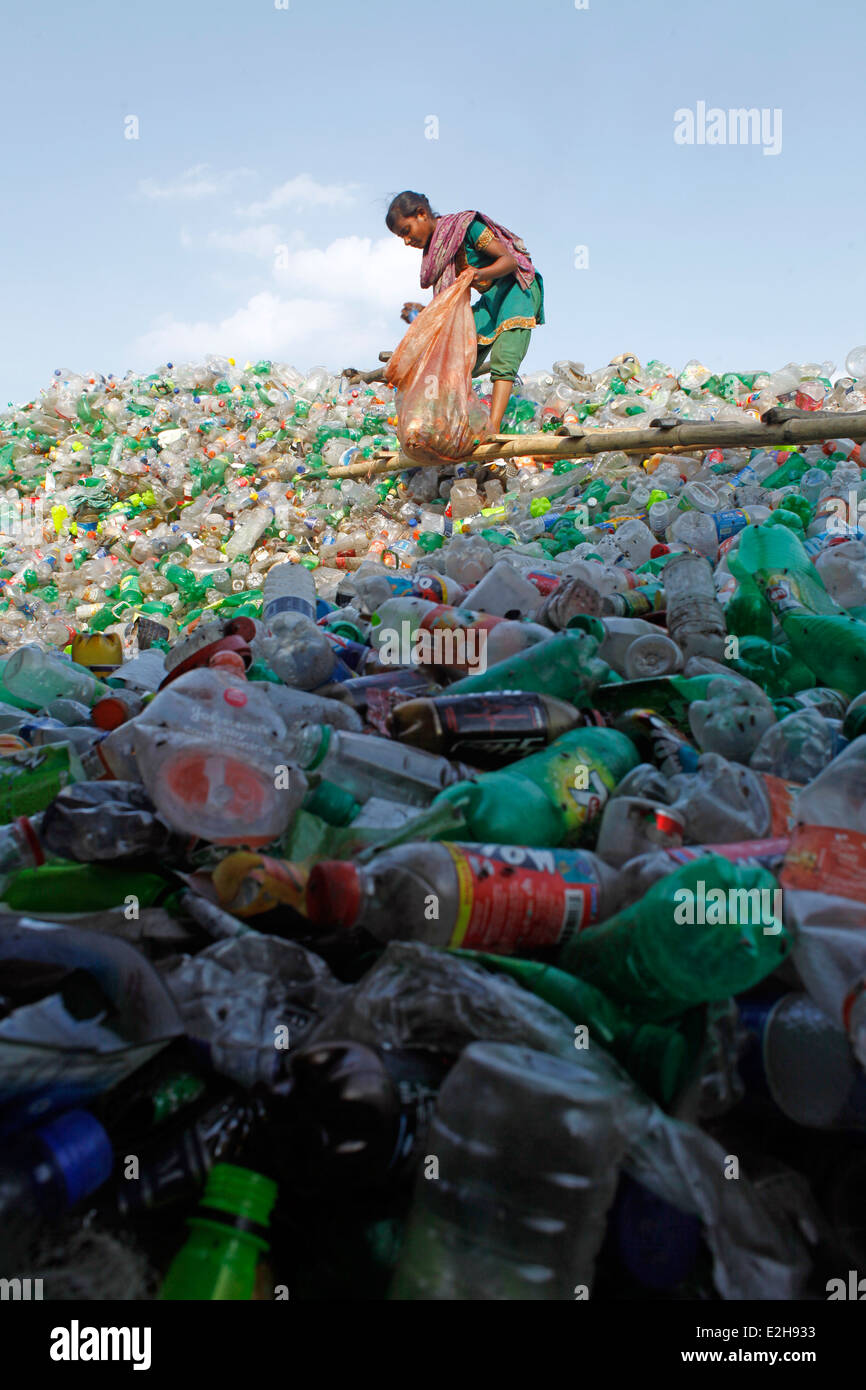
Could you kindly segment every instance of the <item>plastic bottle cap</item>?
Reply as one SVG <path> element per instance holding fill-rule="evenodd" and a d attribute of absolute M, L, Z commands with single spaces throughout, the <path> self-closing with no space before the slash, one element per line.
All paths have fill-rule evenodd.
<path fill-rule="evenodd" d="M 331 781 L 323 780 L 317 788 L 306 797 L 303 808 L 332 825 L 339 826 L 348 825 L 360 811 L 359 803 L 346 789 Z"/>
<path fill-rule="evenodd" d="M 315 925 L 325 925 L 348 928 L 353 926 L 359 915 L 361 903 L 361 873 L 356 865 L 347 861 L 322 861 L 311 870 L 306 892 L 306 910 L 309 920 Z"/>
<path fill-rule="evenodd" d="M 51 1153 L 62 1173 L 70 1205 L 74 1204 L 100 1187 L 110 1176 L 114 1163 L 113 1148 L 107 1132 L 94 1116 L 83 1110 L 71 1110 L 37 1130 L 38 1137 Z"/>
<path fill-rule="evenodd" d="M 208 667 L 228 671 L 240 678 L 246 678 L 246 668 L 244 659 L 236 652 L 222 650 L 217 652 L 209 659 Z"/>
<path fill-rule="evenodd" d="M 129 708 L 126 702 L 119 696 L 105 695 L 94 705 L 91 716 L 92 722 L 96 727 L 107 731 L 111 731 L 117 728 L 125 722 L 129 715 Z"/>
<path fill-rule="evenodd" d="M 202 1205 L 239 1217 L 262 1227 L 267 1227 L 278 1192 L 277 1184 L 269 1178 L 250 1169 L 227 1163 L 218 1163 L 210 1170 L 202 1200 Z"/>

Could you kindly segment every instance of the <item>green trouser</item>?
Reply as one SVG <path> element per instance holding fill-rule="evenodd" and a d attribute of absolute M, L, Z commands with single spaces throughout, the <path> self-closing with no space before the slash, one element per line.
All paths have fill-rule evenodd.
<path fill-rule="evenodd" d="M 488 370 L 483 364 L 490 357 L 489 371 L 492 380 L 507 380 L 513 382 L 520 366 L 528 351 L 532 330 L 528 328 L 505 329 L 489 344 L 479 345 L 475 364 L 471 375 L 477 376 Z"/>

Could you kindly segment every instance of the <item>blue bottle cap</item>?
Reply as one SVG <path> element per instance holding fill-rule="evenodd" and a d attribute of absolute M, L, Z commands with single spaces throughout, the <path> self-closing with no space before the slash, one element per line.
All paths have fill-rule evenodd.
<path fill-rule="evenodd" d="M 100 1187 L 110 1177 L 114 1164 L 114 1153 L 108 1134 L 96 1118 L 85 1110 L 70 1110 L 36 1131 L 36 1135 L 50 1152 L 62 1173 L 70 1205 L 73 1205 Z"/>

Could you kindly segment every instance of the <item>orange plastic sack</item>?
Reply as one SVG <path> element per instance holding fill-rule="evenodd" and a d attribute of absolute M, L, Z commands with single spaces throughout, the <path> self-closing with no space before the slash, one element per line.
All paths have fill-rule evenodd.
<path fill-rule="evenodd" d="M 414 320 L 387 364 L 385 378 L 396 391 L 398 435 L 404 453 L 416 463 L 450 464 L 470 453 L 488 427 L 488 410 L 473 390 L 471 373 L 477 354 L 477 338 L 470 306 L 470 287 L 474 271 L 468 267 L 448 290 L 437 296 Z"/>

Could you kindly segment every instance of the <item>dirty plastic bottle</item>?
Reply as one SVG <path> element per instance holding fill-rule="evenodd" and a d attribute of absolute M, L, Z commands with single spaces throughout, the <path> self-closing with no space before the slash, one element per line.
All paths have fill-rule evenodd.
<path fill-rule="evenodd" d="M 670 722 L 651 709 L 632 709 L 618 715 L 610 720 L 612 727 L 630 738 L 643 761 L 654 763 L 664 776 L 670 777 L 680 773 L 694 772 L 698 766 L 698 754 L 692 745 Z"/>
<path fill-rule="evenodd" d="M 635 708 L 652 709 L 684 731 L 688 728 L 688 708 L 693 701 L 705 698 L 710 683 L 724 674 L 714 670 L 710 673 L 687 676 L 678 674 L 644 679 L 604 683 L 593 694 L 593 705 L 606 714 L 622 713 Z M 736 680 L 736 674 L 727 672 L 727 679 Z"/>
<path fill-rule="evenodd" d="M 743 992 L 761 981 L 782 963 L 792 943 L 780 917 L 781 892 L 771 872 L 736 864 L 715 856 L 696 860 L 654 884 L 644 898 L 605 921 L 572 938 L 558 955 L 557 965 L 592 983 L 638 1016 L 651 1020 L 664 1020 L 703 1002 Z"/>
<path fill-rule="evenodd" d="M 637 856 L 654 850 L 679 847 L 682 843 L 685 826 L 682 818 L 667 805 L 654 802 L 644 797 L 618 795 L 611 798 L 605 806 L 599 829 L 596 850 L 599 856 L 614 867 L 623 865 Z"/>
<path fill-rule="evenodd" d="M 551 965 L 538 961 L 461 949 L 458 954 L 511 977 L 562 1012 L 573 1022 L 588 1026 L 591 1036 L 586 1045 L 597 1039 L 615 1056 L 649 1095 L 665 1106 L 670 1105 L 684 1085 L 694 1064 L 685 1036 L 674 1027 L 634 1023 L 595 987 Z"/>
<path fill-rule="evenodd" d="M 866 688 L 866 625 L 842 612 L 826 592 L 820 577 L 798 538 L 786 527 L 750 527 L 741 536 L 737 554 L 738 565 L 753 578 L 781 624 L 793 652 L 818 678 L 853 698 Z"/>
<path fill-rule="evenodd" d="M 776 715 L 770 700 L 754 683 L 743 681 L 736 684 L 724 679 L 708 684 L 706 699 L 694 701 L 689 708 L 689 721 L 692 732 L 702 751 L 715 753 L 740 762 L 748 762 L 765 731 L 776 723 Z"/>
<path fill-rule="evenodd" d="M 675 673 L 681 670 L 683 665 L 683 653 L 677 644 L 669 637 L 657 631 L 636 637 L 627 649 L 623 664 L 623 674 L 628 680 L 651 678 Z"/>
<path fill-rule="evenodd" d="M 600 621 L 604 634 L 599 650 L 599 657 L 620 674 L 625 675 L 629 652 L 639 638 L 660 638 L 664 641 L 664 636 L 651 624 L 640 618 L 602 617 Z"/>
<path fill-rule="evenodd" d="M 749 759 L 749 764 L 752 769 L 804 785 L 809 784 L 842 749 L 844 742 L 840 735 L 839 722 L 826 719 L 817 709 L 803 709 L 785 716 L 766 728 Z"/>
<path fill-rule="evenodd" d="M 757 772 L 712 753 L 700 756 L 697 773 L 675 774 L 670 780 L 668 790 L 672 806 L 684 819 L 689 839 L 711 843 L 789 834 L 795 820 L 799 786 L 770 774 Z"/>
<path fill-rule="evenodd" d="M 541 597 L 537 588 L 514 569 L 506 558 L 497 562 L 479 583 L 470 590 L 463 601 L 466 608 L 507 618 L 526 618 L 532 616 L 541 604 Z"/>
<path fill-rule="evenodd" d="M 289 775 L 284 749 L 289 738 L 284 723 L 253 684 L 208 668 L 185 672 L 158 694 L 132 725 L 135 754 L 147 792 L 160 812 L 173 828 L 223 844 L 266 844 L 285 831 L 307 791 L 306 779 L 296 767 Z"/>
<path fill-rule="evenodd" d="M 615 786 L 640 761 L 634 745 L 625 735 L 609 729 L 582 729 L 565 734 L 546 749 L 501 770 L 483 773 L 473 782 L 460 782 L 440 794 L 433 806 L 450 805 L 459 811 L 473 840 L 552 847 L 578 843 L 593 831 L 596 821 Z"/>
<path fill-rule="evenodd" d="M 666 619 L 669 635 L 681 650 L 686 660 L 694 656 L 705 656 L 720 661 L 724 655 L 726 630 L 723 611 L 716 598 L 712 570 L 707 560 L 699 555 L 683 552 L 669 557 L 662 573 L 666 604 Z M 701 515 L 687 512 L 686 516 Z"/>
<path fill-rule="evenodd" d="M 565 580 L 550 594 L 546 597 L 535 614 L 536 621 L 546 624 L 555 630 L 564 630 L 569 627 L 573 618 L 581 615 L 598 616 L 601 612 L 601 595 L 585 578 L 574 576 Z"/>
<path fill-rule="evenodd" d="M 134 1182 L 119 1174 L 112 1185 L 110 1202 L 122 1219 L 187 1201 L 201 1193 L 208 1173 L 216 1162 L 227 1162 L 240 1156 L 266 1118 L 263 1099 L 248 1092 L 233 1090 L 214 1095 L 207 1092 L 198 1098 L 190 1111 L 186 1108 L 172 1122 L 157 1128 L 155 1133 L 137 1137 L 140 1143 L 138 1178 Z"/>
<path fill-rule="evenodd" d="M 615 874 L 592 853 L 573 850 L 552 850 L 513 845 L 407 843 L 383 852 L 362 866 L 350 861 L 322 861 L 313 868 L 308 879 L 306 906 L 308 916 L 317 926 L 347 928 L 361 925 L 379 940 L 419 940 L 435 945 L 500 951 L 553 946 L 605 915 L 605 900 L 613 891 Z"/>
<path fill-rule="evenodd" d="M 288 1135 L 287 1172 L 304 1186 L 349 1188 L 392 1187 L 414 1173 L 429 1126 L 438 1090 L 450 1061 L 428 1051 L 390 1048 L 376 1050 L 354 1040 L 330 1040 L 310 1044 L 294 1051 L 289 1082 L 275 1086 L 268 1103 L 271 1120 Z"/>
<path fill-rule="evenodd" d="M 92 706 L 97 699 L 110 693 L 110 687 L 93 677 L 88 670 L 64 659 L 55 653 L 46 652 L 35 645 L 22 646 L 8 658 L 3 669 L 3 686 L 8 693 L 34 708 L 43 708 L 52 701 L 61 697 L 69 698 Z"/>
<path fill-rule="evenodd" d="M 286 562 L 271 567 L 265 578 L 263 590 L 262 630 L 257 637 L 256 648 L 285 684 L 305 690 L 311 690 L 326 683 L 332 675 L 336 664 L 336 655 L 325 634 L 316 624 L 316 591 L 311 573 L 301 564 Z"/>
<path fill-rule="evenodd" d="M 39 836 L 43 850 L 57 857 L 86 863 L 151 855 L 159 861 L 169 859 L 172 849 L 176 857 L 182 852 L 182 842 L 178 843 L 167 825 L 157 816 L 154 806 L 140 784 L 117 781 L 84 782 L 62 788 L 41 817 Z"/>
<path fill-rule="evenodd" d="M 493 692 L 489 694 L 446 694 L 425 699 L 411 699 L 394 707 L 387 721 L 388 733 L 402 742 L 451 758 L 458 757 L 480 768 L 495 767 L 537 751 L 580 723 L 581 716 L 575 707 L 552 696 L 529 692 Z"/>
<path fill-rule="evenodd" d="M 386 739 L 352 733 L 326 725 L 301 725 L 286 737 L 282 745 L 286 756 L 307 772 L 335 783 L 350 792 L 360 803 L 376 795 L 416 806 L 427 806 L 442 789 L 460 780 L 461 772 L 445 758 Z"/>
<path fill-rule="evenodd" d="M 389 1296 L 397 1300 L 570 1300 L 588 1296 L 627 1139 L 618 1107 L 622 1104 L 616 1080 L 606 1086 L 594 1069 L 510 1044 L 474 1043 L 467 1048 L 443 1085 L 427 1145 L 438 1160 L 438 1180 L 419 1179 L 403 1250 Z"/>
<path fill-rule="evenodd" d="M 500 662 L 488 666 L 486 670 L 463 677 L 449 685 L 449 694 L 520 690 L 550 695 L 569 701 L 580 708 L 592 703 L 595 689 L 607 678 L 608 666 L 597 657 L 597 640 L 586 632 L 568 632 L 558 634 L 547 641 Z"/>

